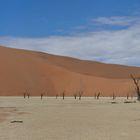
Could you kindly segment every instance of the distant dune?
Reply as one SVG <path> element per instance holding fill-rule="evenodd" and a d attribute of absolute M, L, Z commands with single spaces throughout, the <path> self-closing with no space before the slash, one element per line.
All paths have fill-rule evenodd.
<path fill-rule="evenodd" d="M 96 93 L 101 92 L 101 96 L 110 96 L 114 93 L 118 96 L 126 96 L 126 94 L 135 94 L 133 82 L 130 78 L 130 74 L 134 74 L 136 76 L 140 76 L 140 67 L 132 67 L 120 65 L 107 64 L 101 63 L 94 61 L 85 61 L 68 57 L 64 57 L 60 56 L 52 55 L 45 53 L 30 51 L 9 48 L 0 46 L 0 96 L 6 96 L 23 95 L 24 92 L 29 92 L 30 94 L 35 96 L 44 93 L 50 96 L 55 96 L 56 94 L 61 95 L 64 90 L 67 97 L 68 96 L 73 96 L 74 93 L 78 93 L 80 91 L 84 91 L 83 96 L 92 96 Z"/>

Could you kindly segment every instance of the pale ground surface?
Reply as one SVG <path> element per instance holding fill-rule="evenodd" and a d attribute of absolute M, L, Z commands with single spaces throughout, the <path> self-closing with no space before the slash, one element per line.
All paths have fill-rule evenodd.
<path fill-rule="evenodd" d="M 111 104 L 112 100 L 109 98 L 103 98 L 99 100 L 95 100 L 93 97 L 87 98 L 82 98 L 81 101 L 68 97 L 64 100 L 59 97 L 56 101 L 55 97 L 49 98 L 45 98 L 41 101 L 39 97 L 36 97 L 28 99 L 24 99 L 21 97 L 0 97 L 0 117 L 6 115 L 4 116 L 10 115 L 6 119 L 0 122 L 0 140 L 140 140 L 140 102 L 134 103 L 124 104 L 124 98 L 120 99 L 116 99 L 117 104 Z M 19 121 L 23 121 L 23 123 L 9 123 L 14 120 Z"/>

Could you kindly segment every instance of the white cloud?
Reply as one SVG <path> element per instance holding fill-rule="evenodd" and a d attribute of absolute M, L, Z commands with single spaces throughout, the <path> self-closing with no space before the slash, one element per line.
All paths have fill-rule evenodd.
<path fill-rule="evenodd" d="M 112 17 L 101 17 L 94 19 L 92 19 L 92 22 L 99 25 L 99 24 L 103 25 L 102 24 L 108 25 L 112 25 L 125 26 L 130 26 L 135 24 L 140 23 L 140 18 L 138 17 L 130 17 L 124 16 L 122 17 L 118 16 L 114 16 Z"/>
<path fill-rule="evenodd" d="M 135 24 L 126 29 L 120 30 L 111 31 L 111 30 L 104 31 L 100 31 L 87 33 L 83 33 L 78 35 L 66 36 L 57 36 L 42 38 L 26 38 L 4 37 L 0 37 L 0 43 L 9 47 L 27 49 L 46 52 L 59 55 L 69 56 L 78 58 L 82 59 L 95 60 L 104 62 L 109 63 L 114 63 L 131 65 L 140 66 L 140 26 L 139 24 Z"/>

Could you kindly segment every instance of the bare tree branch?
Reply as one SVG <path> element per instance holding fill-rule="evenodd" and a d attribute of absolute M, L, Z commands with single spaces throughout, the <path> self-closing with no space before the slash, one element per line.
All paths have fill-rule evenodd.
<path fill-rule="evenodd" d="M 137 98 L 140 102 L 140 84 L 139 86 L 140 77 L 134 77 L 132 74 L 130 75 L 133 80 L 134 83 L 136 87 L 135 88 L 135 89 L 137 93 Z"/>

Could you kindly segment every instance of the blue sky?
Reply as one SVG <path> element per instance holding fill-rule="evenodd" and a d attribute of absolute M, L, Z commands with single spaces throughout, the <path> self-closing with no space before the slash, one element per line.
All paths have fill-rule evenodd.
<path fill-rule="evenodd" d="M 140 57 L 138 53 L 140 49 L 140 0 L 0 0 L 0 44 L 10 47 L 18 48 L 27 49 L 46 52 L 54 54 L 61 55 L 70 56 L 82 59 L 102 61 L 102 62 L 111 63 L 124 64 L 129 65 L 140 66 Z"/>
<path fill-rule="evenodd" d="M 40 37 L 56 35 L 65 35 L 70 33 L 77 29 L 77 30 L 81 32 L 86 31 L 91 31 L 96 30 L 101 28 L 102 27 L 98 27 L 93 24 L 91 26 L 91 19 L 97 18 L 100 17 L 123 16 L 134 16 L 139 15 L 140 10 L 140 1 L 138 0 L 1 0 L 0 3 L 0 35 L 2 36 L 6 36 L 29 37 Z M 86 29 L 82 28 L 84 26 L 89 26 L 90 29 Z M 106 28 L 110 28 L 108 27 L 103 27 Z"/>

